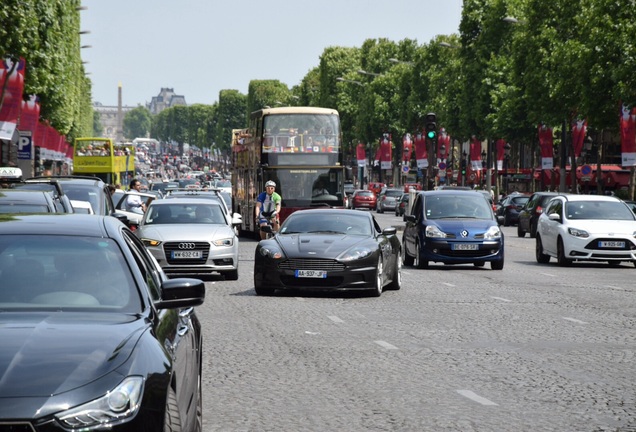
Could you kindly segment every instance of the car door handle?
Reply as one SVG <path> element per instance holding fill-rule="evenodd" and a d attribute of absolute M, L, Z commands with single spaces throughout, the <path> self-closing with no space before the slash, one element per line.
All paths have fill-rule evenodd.
<path fill-rule="evenodd" d="M 183 337 L 189 330 L 189 326 L 187 325 L 180 325 L 177 330 L 177 334 L 181 337 Z"/>

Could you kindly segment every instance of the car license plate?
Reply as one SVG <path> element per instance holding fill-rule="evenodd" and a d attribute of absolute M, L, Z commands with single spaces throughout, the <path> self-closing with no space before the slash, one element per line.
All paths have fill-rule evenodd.
<path fill-rule="evenodd" d="M 598 244 L 599 248 L 624 248 L 625 246 L 625 242 L 621 241 L 599 241 Z"/>
<path fill-rule="evenodd" d="M 295 273 L 295 277 L 300 278 L 325 278 L 327 277 L 327 273 L 326 271 L 318 270 L 296 270 Z"/>
<path fill-rule="evenodd" d="M 452 246 L 452 250 L 467 251 L 478 250 L 480 245 L 476 244 L 464 244 L 460 243 L 458 244 L 453 244 Z"/>
<path fill-rule="evenodd" d="M 172 258 L 175 259 L 200 259 L 202 256 L 202 252 L 200 251 L 172 251 Z"/>

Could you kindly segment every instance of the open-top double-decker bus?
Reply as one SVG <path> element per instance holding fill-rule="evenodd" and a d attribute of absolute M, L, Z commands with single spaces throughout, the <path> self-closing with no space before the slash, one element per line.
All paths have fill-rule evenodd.
<path fill-rule="evenodd" d="M 101 178 L 104 182 L 112 184 L 120 184 L 124 186 L 128 184 L 129 177 L 134 176 L 135 172 L 134 147 L 131 145 L 117 144 L 109 138 L 85 137 L 75 138 L 74 147 L 73 170 L 73 174 L 92 175 Z"/>
<path fill-rule="evenodd" d="M 233 211 L 241 214 L 243 222 L 240 231 L 257 232 L 254 208 L 258 194 L 265 190 L 264 184 L 271 179 L 276 183 L 276 191 L 282 196 L 281 224 L 289 214 L 300 209 L 332 207 L 344 207 L 344 193 L 345 171 L 343 160 L 343 148 L 339 115 L 336 110 L 316 107 L 282 107 L 263 109 L 251 113 L 248 128 L 233 130 L 232 156 Z"/>

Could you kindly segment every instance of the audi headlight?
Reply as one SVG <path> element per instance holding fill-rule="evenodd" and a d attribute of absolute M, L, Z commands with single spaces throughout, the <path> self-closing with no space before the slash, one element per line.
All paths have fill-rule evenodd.
<path fill-rule="evenodd" d="M 162 244 L 162 242 L 158 240 L 151 239 L 145 238 L 141 238 L 142 241 L 146 247 L 156 247 Z"/>
<path fill-rule="evenodd" d="M 265 257 L 268 257 L 272 259 L 279 259 L 283 258 L 283 254 L 281 250 L 277 247 L 261 247 L 260 250 L 260 254 Z"/>
<path fill-rule="evenodd" d="M 487 240 L 497 240 L 501 238 L 502 234 L 500 228 L 497 226 L 491 226 L 486 232 L 484 235 L 484 239 Z"/>
<path fill-rule="evenodd" d="M 428 225 L 426 228 L 425 233 L 426 237 L 435 238 L 445 238 L 447 237 L 445 233 L 438 228 L 437 226 L 433 225 Z"/>
<path fill-rule="evenodd" d="M 573 228 L 568 228 L 568 233 L 574 237 L 587 238 L 589 237 L 589 233 L 587 231 L 579 229 Z"/>
<path fill-rule="evenodd" d="M 55 415 L 58 422 L 67 430 L 89 431 L 97 429 L 106 429 L 126 422 L 134 418 L 140 408 L 144 381 L 142 377 L 135 376 L 127 378 L 111 391 L 97 399 L 80 406 L 67 410 Z"/>
<path fill-rule="evenodd" d="M 339 260 L 346 261 L 352 261 L 366 258 L 370 256 L 373 252 L 373 250 L 367 247 L 361 246 L 356 246 L 346 251 L 338 257 Z"/>
<path fill-rule="evenodd" d="M 215 246 L 220 247 L 228 247 L 233 246 L 233 238 L 223 238 L 225 239 L 221 239 L 215 240 L 212 242 Z"/>

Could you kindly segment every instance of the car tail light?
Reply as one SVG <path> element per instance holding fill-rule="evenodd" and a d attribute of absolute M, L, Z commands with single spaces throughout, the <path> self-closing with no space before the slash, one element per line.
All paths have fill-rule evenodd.
<path fill-rule="evenodd" d="M 537 214 L 541 214 L 542 212 L 543 211 L 541 206 L 537 206 L 537 209 L 536 207 L 535 211 Z"/>

